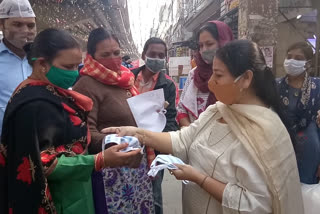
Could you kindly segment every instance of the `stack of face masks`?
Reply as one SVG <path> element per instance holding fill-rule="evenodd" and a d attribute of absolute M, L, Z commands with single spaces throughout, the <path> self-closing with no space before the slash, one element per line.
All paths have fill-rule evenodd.
<path fill-rule="evenodd" d="M 178 164 L 185 165 L 185 163 L 180 159 L 176 157 L 169 155 L 158 155 L 154 160 L 151 165 L 148 174 L 148 176 L 152 177 L 156 177 L 157 173 L 161 170 L 165 169 L 174 170 L 179 169 L 173 164 Z M 190 181 L 188 181 L 184 180 L 183 183 L 186 184 Z"/>
<path fill-rule="evenodd" d="M 123 152 L 128 152 L 136 150 L 141 149 L 141 154 L 143 154 L 144 146 L 142 147 L 141 148 L 139 140 L 135 137 L 129 136 L 119 137 L 115 134 L 110 134 L 112 135 L 107 135 L 103 140 L 102 146 L 102 150 L 104 150 L 110 147 L 115 145 L 119 145 L 124 143 L 128 143 L 129 144 L 128 147 L 120 151 Z"/>

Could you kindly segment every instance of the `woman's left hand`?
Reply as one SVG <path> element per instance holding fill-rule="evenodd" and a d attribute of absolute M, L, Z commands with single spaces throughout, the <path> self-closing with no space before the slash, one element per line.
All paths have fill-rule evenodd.
<path fill-rule="evenodd" d="M 170 174 L 174 175 L 178 180 L 187 180 L 200 184 L 202 181 L 206 176 L 193 167 L 189 165 L 186 165 L 174 164 L 179 168 L 175 170 L 170 170 Z"/>

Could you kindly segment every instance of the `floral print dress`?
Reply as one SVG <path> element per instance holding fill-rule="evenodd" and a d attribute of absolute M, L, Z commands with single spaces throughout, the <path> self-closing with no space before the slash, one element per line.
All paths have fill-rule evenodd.
<path fill-rule="evenodd" d="M 300 182 L 308 184 L 316 184 L 320 181 L 317 175 L 317 171 L 320 164 L 320 130 L 316 123 L 317 111 L 320 110 L 320 78 L 309 77 L 307 73 L 306 74 L 305 79 L 301 89 L 292 88 L 289 84 L 287 77 L 277 80 L 282 108 L 284 109 L 285 117 L 290 124 L 291 131 L 295 136 L 295 140 L 294 144 L 300 178 Z"/>
<path fill-rule="evenodd" d="M 154 208 L 152 186 L 151 180 L 147 174 L 148 170 L 146 153 L 138 169 L 133 169 L 125 167 L 120 168 L 106 169 L 103 170 L 104 183 L 107 203 L 108 211 L 109 213 L 118 214 L 154 214 Z"/>

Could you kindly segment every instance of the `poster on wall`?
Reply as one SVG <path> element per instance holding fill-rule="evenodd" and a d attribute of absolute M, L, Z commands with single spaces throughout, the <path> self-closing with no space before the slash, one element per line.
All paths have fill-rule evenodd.
<path fill-rule="evenodd" d="M 265 58 L 266 62 L 266 63 L 268 66 L 268 67 L 272 68 L 273 66 L 273 55 L 274 49 L 273 51 L 273 46 L 263 46 L 265 47 L 261 47 L 261 49 Z"/>
<path fill-rule="evenodd" d="M 231 11 L 233 9 L 237 8 L 239 5 L 239 0 L 225 0 L 224 2 L 226 10 L 226 12 Z"/>

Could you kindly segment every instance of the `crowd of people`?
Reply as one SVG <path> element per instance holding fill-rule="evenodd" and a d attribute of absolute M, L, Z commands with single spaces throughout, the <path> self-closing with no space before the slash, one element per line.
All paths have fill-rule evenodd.
<path fill-rule="evenodd" d="M 195 67 L 190 71 L 180 99 L 176 83 L 165 73 L 167 61 L 167 45 L 162 39 L 153 37 L 146 41 L 141 57 L 145 65 L 132 70 L 130 56 L 122 57 L 120 44 L 116 35 L 104 28 L 97 28 L 90 33 L 87 44 L 87 53 L 83 62 L 81 46 L 71 34 L 63 30 L 48 28 L 36 34 L 36 17 L 28 0 L 4 0 L 0 5 L 0 26 L 4 36 L 0 44 L 0 130 L 1 134 L 0 151 L 0 213 L 17 214 L 23 213 L 52 214 L 163 214 L 162 189 L 163 170 L 154 179 L 146 175 L 152 162 L 158 154 L 171 154 L 181 159 L 186 165 L 176 165 L 178 169 L 169 171 L 176 179 L 191 181 L 183 184 L 182 199 L 183 214 L 209 213 L 304 214 L 304 209 L 301 188 L 301 184 L 318 184 L 320 177 L 320 141 L 319 137 L 320 115 L 320 78 L 311 77 L 313 49 L 305 42 L 296 43 L 288 48 L 284 66 L 286 73 L 284 77 L 276 79 L 257 44 L 247 40 L 234 40 L 232 32 L 228 25 L 219 21 L 211 21 L 202 26 L 196 36 L 198 48 L 194 55 Z M 131 97 L 158 89 L 163 89 L 166 106 L 166 125 L 162 133 L 157 133 L 138 128 L 127 101 Z M 122 136 L 135 136 L 146 151 L 120 152 L 129 145 L 123 144 L 105 148 L 102 140 L 108 135 L 115 133 Z"/>

